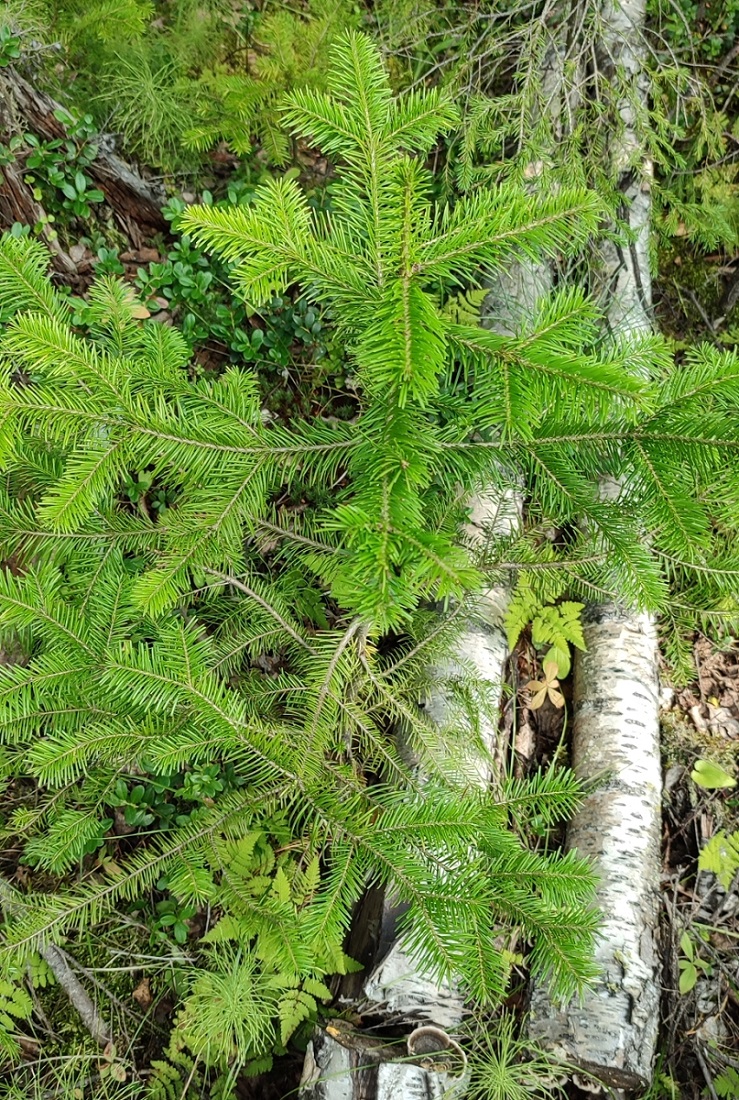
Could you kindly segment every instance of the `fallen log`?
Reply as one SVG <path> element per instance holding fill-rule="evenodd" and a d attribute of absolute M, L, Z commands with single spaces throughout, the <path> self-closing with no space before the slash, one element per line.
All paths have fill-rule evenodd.
<path fill-rule="evenodd" d="M 424 702 L 425 713 L 441 727 L 449 720 L 450 700 L 442 685 L 473 673 L 476 680 L 492 686 L 499 707 L 508 648 L 504 622 L 510 594 L 509 587 L 498 586 L 485 590 L 446 664 L 435 670 L 439 685 Z M 463 1020 L 464 994 L 452 983 L 429 982 L 406 953 L 402 941 L 397 941 L 367 980 L 364 992 L 368 1000 L 382 1003 L 388 1012 L 427 1019 L 453 1030 Z M 526 319 L 534 315 L 538 301 L 552 291 L 553 273 L 549 263 L 521 262 L 498 274 L 490 285 L 481 312 L 483 325 L 502 335 L 515 336 Z M 472 498 L 466 534 L 471 545 L 480 548 L 491 538 L 507 538 L 521 526 L 522 496 L 514 488 L 504 493 L 488 488 Z M 483 714 L 480 719 L 480 733 L 485 752 L 468 762 L 479 786 L 484 788 L 491 782 L 491 760 L 503 761 L 497 724 Z M 561 47 L 554 41 L 547 52 L 543 69 L 544 93 L 548 111 L 558 108 L 563 89 Z"/>
<path fill-rule="evenodd" d="M 162 214 L 162 207 L 167 197 L 161 184 L 146 179 L 113 152 L 115 141 L 110 135 L 100 134 L 94 141 L 98 154 L 87 169 L 105 196 L 116 218 L 138 246 L 142 242 L 141 227 L 149 232 L 166 230 L 167 223 Z M 47 141 L 68 138 L 67 129 L 57 114 L 64 109 L 51 96 L 33 87 L 12 66 L 0 70 L 0 98 L 4 103 L 6 116 L 14 117 L 16 130 L 29 130 Z"/>
<path fill-rule="evenodd" d="M 508 588 L 492 587 L 480 594 L 450 656 L 430 670 L 435 686 L 420 703 L 427 717 L 441 728 L 458 716 L 453 695 L 453 685 L 472 676 L 492 692 L 487 706 L 478 719 L 479 742 L 469 744 L 460 780 L 484 788 L 490 783 L 493 762 L 498 752 L 498 713 L 503 686 L 508 647 L 503 623 L 509 596 Z M 461 1022 L 464 1011 L 464 994 L 454 982 L 439 982 L 420 971 L 401 939 L 396 940 L 365 982 L 363 996 L 390 1015 L 430 1021 L 453 1031 Z M 522 499 L 514 489 L 502 494 L 488 490 L 472 498 L 467 533 L 472 544 L 481 544 L 491 536 L 506 537 L 519 526 Z M 387 898 L 383 923 L 394 923 L 395 916 L 393 898 Z"/>
<path fill-rule="evenodd" d="M 599 976 L 580 1001 L 559 1007 L 552 1004 L 545 990 L 536 988 L 531 996 L 530 1036 L 570 1064 L 586 1070 L 613 1088 L 644 1088 L 650 1081 L 659 1019 L 658 950 L 660 815 L 659 695 L 656 630 L 650 616 L 627 613 L 607 604 L 589 608 L 584 621 L 585 652 L 576 656 L 572 765 L 581 782 L 598 784 L 567 828 L 567 846 L 592 859 L 599 878 L 597 898 L 603 917 L 595 958 Z"/>
<path fill-rule="evenodd" d="M 0 170 L 0 229 L 10 228 L 15 223 L 32 227 L 38 226 L 41 234 L 51 253 L 51 264 L 60 275 L 69 276 L 76 274 L 76 264 L 62 247 L 56 233 L 49 222 L 45 211 L 35 198 L 31 188 L 25 181 L 21 170 L 17 162 L 11 161 Z"/>
<path fill-rule="evenodd" d="M 595 956 L 599 974 L 580 1002 L 555 1007 L 542 989 L 533 990 L 529 1033 L 551 1051 L 614 1088 L 644 1089 L 651 1081 L 659 1018 L 659 958 L 658 945 L 661 785 L 659 734 L 658 646 L 655 625 L 649 615 L 628 612 L 611 604 L 588 608 L 583 629 L 588 650 L 575 659 L 575 708 L 572 751 L 572 766 L 583 784 L 596 786 L 567 830 L 567 846 L 593 859 L 599 880 L 597 899 L 604 916 Z M 600 36 L 595 52 L 605 78 L 623 90 L 615 107 L 622 124 L 610 147 L 624 202 L 621 215 L 628 228 L 627 242 L 604 242 L 600 255 L 609 330 L 616 338 L 651 330 L 651 287 L 648 262 L 650 206 L 649 191 L 650 168 L 643 155 L 637 104 L 647 102 L 642 50 L 645 13 L 645 0 L 605 0 L 601 7 Z M 618 492 L 618 485 L 603 487 L 604 493 Z"/>
<path fill-rule="evenodd" d="M 32 189 L 26 182 L 20 165 L 15 159 L 11 159 L 0 168 L 0 229 L 8 229 L 16 223 L 36 228 L 51 252 L 51 260 L 55 271 L 64 276 L 73 275 L 76 271 L 75 263 L 62 247 L 45 210 L 35 197 Z M 18 127 L 14 102 L 9 95 L 0 95 L 0 133 L 8 137 Z"/>

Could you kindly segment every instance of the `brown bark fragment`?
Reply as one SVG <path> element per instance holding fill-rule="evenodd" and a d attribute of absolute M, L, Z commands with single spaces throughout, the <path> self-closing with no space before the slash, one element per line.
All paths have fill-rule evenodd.
<path fill-rule="evenodd" d="M 149 232 L 165 230 L 168 225 L 161 212 L 166 196 L 161 185 L 145 179 L 113 152 L 114 141 L 109 135 L 99 135 L 95 142 L 98 150 L 97 156 L 87 170 L 105 196 L 116 217 L 137 245 L 141 243 L 141 227 Z M 46 141 L 67 138 L 67 133 L 63 124 L 54 114 L 62 106 L 48 95 L 34 88 L 11 66 L 0 71 L 0 101 L 6 127 L 11 116 L 16 121 L 16 132 L 20 124 Z"/>
<path fill-rule="evenodd" d="M 12 162 L 0 168 L 0 229 L 8 229 L 15 223 L 32 226 L 42 225 L 41 234 L 51 253 L 51 261 L 55 270 L 61 275 L 73 275 L 76 271 L 76 266 L 73 260 L 62 248 L 56 234 L 47 222 L 46 212 L 36 200 L 31 189 L 23 178 L 22 172 L 17 162 Z"/>

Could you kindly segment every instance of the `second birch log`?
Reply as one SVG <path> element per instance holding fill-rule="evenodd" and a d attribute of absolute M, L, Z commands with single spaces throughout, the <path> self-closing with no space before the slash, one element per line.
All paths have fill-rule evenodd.
<path fill-rule="evenodd" d="M 659 881 L 661 781 L 659 745 L 657 646 L 654 622 L 647 614 L 635 616 L 608 605 L 590 608 L 583 627 L 587 650 L 575 658 L 575 704 L 572 764 L 581 781 L 598 784 L 567 829 L 567 846 L 592 859 L 599 877 L 597 900 L 604 917 L 594 958 L 600 974 L 581 1002 L 574 1001 L 563 1008 L 554 1007 L 544 989 L 533 990 L 529 1034 L 570 1064 L 577 1065 L 614 1088 L 644 1088 L 650 1081 L 659 1020 L 659 959 L 656 942 L 659 910 Z"/>
<path fill-rule="evenodd" d="M 654 620 L 607 604 L 588 609 L 584 631 L 587 651 L 575 659 L 575 713 L 572 754 L 574 771 L 585 784 L 596 786 L 567 830 L 567 846 L 593 859 L 599 880 L 597 899 L 604 916 L 596 954 L 599 976 L 580 1002 L 561 1007 L 553 1005 L 543 990 L 533 990 L 529 1033 L 557 1054 L 615 1088 L 644 1089 L 651 1081 L 659 1021 L 659 954 L 658 949 L 661 793 L 659 721 L 658 645 Z M 651 290 L 649 267 L 650 170 L 639 135 L 640 111 L 647 108 L 643 56 L 645 0 L 603 0 L 600 13 L 600 40 L 595 49 L 604 77 L 622 90 L 616 106 L 621 129 L 611 143 L 614 171 L 625 199 L 621 214 L 629 230 L 627 243 L 605 242 L 599 255 L 611 335 L 631 337 L 651 329 Z M 618 493 L 619 485 L 602 485 L 603 495 Z"/>

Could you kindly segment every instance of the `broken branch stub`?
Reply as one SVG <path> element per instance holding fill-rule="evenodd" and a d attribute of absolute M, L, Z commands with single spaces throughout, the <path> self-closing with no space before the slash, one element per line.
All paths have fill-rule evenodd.
<path fill-rule="evenodd" d="M 466 1077 L 455 1075 L 443 1069 L 437 1072 L 416 1061 L 404 1060 L 405 1050 L 365 1036 L 351 1028 L 328 1025 L 323 1029 L 317 1029 L 308 1045 L 299 1090 L 302 1100 L 460 1100 L 465 1088 Z"/>

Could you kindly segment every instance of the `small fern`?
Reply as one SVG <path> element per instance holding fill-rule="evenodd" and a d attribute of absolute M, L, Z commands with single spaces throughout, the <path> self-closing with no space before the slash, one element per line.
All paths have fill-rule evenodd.
<path fill-rule="evenodd" d="M 41 955 L 33 954 L 28 959 L 26 965 L 26 972 L 31 983 L 35 989 L 44 989 L 56 984 L 57 979 L 47 961 Z"/>
<path fill-rule="evenodd" d="M 33 1008 L 33 1003 L 30 996 L 20 983 L 0 977 L 0 1054 L 14 1059 L 19 1051 L 16 1035 L 17 1022 L 30 1019 Z"/>
<path fill-rule="evenodd" d="M 448 299 L 443 308 L 442 314 L 455 324 L 470 325 L 475 325 L 479 324 L 482 307 L 488 292 L 484 287 L 480 289 L 472 289 L 452 295 Z"/>
<path fill-rule="evenodd" d="M 739 830 L 731 834 L 727 834 L 722 830 L 714 835 L 700 851 L 698 859 L 698 866 L 700 870 L 707 871 L 716 875 L 719 882 L 724 889 L 729 890 L 734 877 L 739 870 Z"/>
<path fill-rule="evenodd" d="M 728 1066 L 713 1079 L 713 1086 L 717 1095 L 724 1100 L 738 1100 L 739 1096 L 739 1071 L 732 1066 Z"/>
<path fill-rule="evenodd" d="M 550 662 L 557 664 L 557 677 L 562 678 L 568 675 L 571 666 L 570 649 L 571 644 L 582 651 L 586 648 L 582 630 L 581 615 L 584 604 L 572 601 L 561 601 L 555 604 L 543 604 L 525 574 L 519 580 L 506 612 L 505 627 L 510 648 L 514 647 L 523 630 L 531 623 L 531 639 L 534 645 L 546 649 L 542 659 L 543 664 Z"/>
<path fill-rule="evenodd" d="M 208 1096 L 209 1100 L 232 1100 L 235 1095 L 235 1081 L 230 1073 L 211 1072 L 202 1060 L 192 1055 L 186 1048 L 182 1034 L 175 1027 L 171 1034 L 165 1058 L 151 1060 L 151 1071 L 145 1090 L 145 1100 L 200 1100 L 204 1096 Z"/>
<path fill-rule="evenodd" d="M 286 991 L 281 997 L 278 1006 L 278 1013 L 280 1024 L 280 1041 L 284 1047 L 299 1026 L 309 1020 L 315 1020 L 317 1011 L 317 1003 L 316 996 L 305 989 L 294 988 Z M 323 1000 L 330 1000 L 331 994 L 327 987 L 321 987 L 324 991 L 320 995 Z M 320 982 L 315 986 L 321 986 Z"/>

